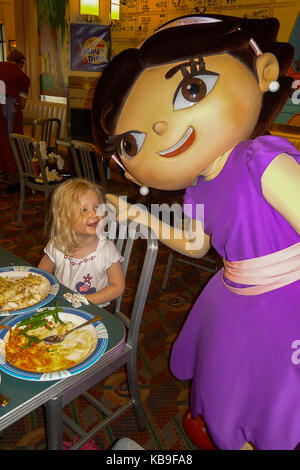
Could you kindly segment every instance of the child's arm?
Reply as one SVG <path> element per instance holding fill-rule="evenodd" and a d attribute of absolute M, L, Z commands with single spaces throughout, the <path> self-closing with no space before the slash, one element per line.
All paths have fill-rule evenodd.
<path fill-rule="evenodd" d="M 108 281 L 109 282 L 108 286 L 97 292 L 90 294 L 85 295 L 86 299 L 93 303 L 98 305 L 115 299 L 124 293 L 125 285 L 125 280 L 122 268 L 120 261 L 114 263 L 107 269 Z"/>
<path fill-rule="evenodd" d="M 47 254 L 45 254 L 40 261 L 38 265 L 38 268 L 42 269 L 51 273 L 55 272 L 54 271 L 55 264 L 52 262 Z"/>

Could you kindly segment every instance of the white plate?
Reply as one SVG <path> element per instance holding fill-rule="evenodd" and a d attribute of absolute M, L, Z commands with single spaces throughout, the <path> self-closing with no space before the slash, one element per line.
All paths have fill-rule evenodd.
<path fill-rule="evenodd" d="M 86 327 L 93 329 L 97 338 L 97 344 L 95 348 L 88 357 L 78 364 L 69 369 L 59 371 L 43 373 L 35 373 L 16 368 L 9 363 L 5 361 L 5 356 L 2 351 L 0 354 L 0 369 L 10 375 L 16 378 L 33 381 L 53 381 L 68 377 L 79 373 L 93 365 L 104 353 L 107 347 L 108 341 L 108 334 L 104 324 L 100 321 Z M 76 309 L 64 307 L 60 307 L 64 311 L 59 313 L 59 317 L 64 321 L 70 321 L 77 325 L 94 317 L 92 314 Z M 19 317 L 13 317 L 4 324 L 12 328 L 24 319 L 31 316 L 27 314 Z M 5 337 L 9 332 L 6 330 L 0 330 L 0 346 L 4 347 Z M 46 309 L 38 309 L 38 311 L 42 311 Z M 49 307 L 49 309 L 53 309 L 56 307 Z"/>
<path fill-rule="evenodd" d="M 27 276 L 30 274 L 34 274 L 41 275 L 46 280 L 45 293 L 45 297 L 38 302 L 32 305 L 25 308 L 14 310 L 8 311 L 10 312 L 0 310 L 0 316 L 18 315 L 31 312 L 49 303 L 57 295 L 59 288 L 59 284 L 55 276 L 48 272 L 40 269 L 28 266 L 13 266 L 7 267 L 0 268 L 0 276 L 5 277 L 11 278 L 15 278 Z"/>

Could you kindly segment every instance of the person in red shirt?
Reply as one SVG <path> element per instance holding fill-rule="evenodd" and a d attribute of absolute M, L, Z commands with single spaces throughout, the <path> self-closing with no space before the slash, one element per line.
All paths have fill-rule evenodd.
<path fill-rule="evenodd" d="M 8 184 L 6 191 L 8 194 L 16 191 L 18 187 L 16 179 L 17 168 L 9 142 L 9 133 L 16 133 L 23 134 L 23 109 L 28 95 L 30 84 L 30 79 L 22 70 L 26 60 L 24 55 L 16 49 L 12 49 L 8 55 L 6 62 L 0 62 L 0 79 L 2 82 L 2 89 L 5 89 L 5 94 L 0 101 L 0 137 L 1 141 L 0 160 L 0 172 L 6 172 Z"/>

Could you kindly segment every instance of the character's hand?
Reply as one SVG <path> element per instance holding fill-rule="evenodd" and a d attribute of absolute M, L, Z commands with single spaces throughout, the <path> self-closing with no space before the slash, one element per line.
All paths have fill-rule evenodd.
<path fill-rule="evenodd" d="M 145 206 L 138 204 L 128 204 L 123 198 L 113 194 L 106 194 L 105 196 L 108 203 L 112 204 L 116 208 L 118 223 L 126 222 L 128 219 L 136 222 L 146 227 L 150 227 L 153 233 L 162 243 L 180 253 L 193 258 L 200 258 L 207 252 L 210 246 L 210 236 L 204 233 L 201 221 L 196 220 L 192 220 L 191 227 L 187 229 L 188 234 L 181 228 L 175 228 L 164 222 L 147 211 Z"/>
<path fill-rule="evenodd" d="M 127 201 L 116 195 L 108 193 L 105 196 L 107 202 L 113 205 L 116 211 L 117 215 L 117 219 L 120 223 L 129 219 L 146 226 L 149 226 L 150 221 L 149 220 L 149 214 L 147 210 L 141 206 L 137 204 L 130 204 L 126 202 Z"/>
<path fill-rule="evenodd" d="M 109 193 L 105 195 L 106 201 L 108 203 L 114 206 L 116 213 L 118 222 L 126 221 L 128 218 L 128 212 L 131 206 L 132 205 L 128 203 L 123 199 L 122 199 L 118 196 L 117 195 Z"/>
<path fill-rule="evenodd" d="M 114 206 L 115 210 L 116 210 L 117 216 L 118 221 L 125 220 L 125 216 L 127 214 L 129 207 L 130 209 L 131 204 L 127 203 L 124 199 L 120 200 L 122 199 L 117 195 L 109 193 L 105 195 L 106 201 L 108 203 L 109 203 Z"/>
<path fill-rule="evenodd" d="M 116 194 L 106 193 L 105 196 L 106 202 L 112 204 L 115 208 L 118 214 L 119 210 L 119 196 L 115 195 Z"/>

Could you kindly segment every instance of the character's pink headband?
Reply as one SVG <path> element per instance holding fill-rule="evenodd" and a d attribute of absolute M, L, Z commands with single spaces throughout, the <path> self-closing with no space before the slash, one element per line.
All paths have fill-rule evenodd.
<path fill-rule="evenodd" d="M 157 32 L 171 27 L 175 27 L 184 25 L 195 24 L 201 24 L 213 23 L 223 21 L 220 19 L 210 17 L 195 16 L 187 17 L 180 18 L 167 24 L 159 29 Z M 249 43 L 256 57 L 258 57 L 263 54 L 260 48 L 256 42 L 252 37 Z M 276 80 L 270 82 L 268 88 L 270 92 L 274 92 L 278 91 L 280 87 L 280 83 Z"/>
<path fill-rule="evenodd" d="M 220 22 L 223 20 L 219 19 L 210 17 L 194 16 L 190 16 L 192 17 L 186 17 L 180 18 L 171 22 L 160 28 L 156 31 L 158 32 L 171 27 L 176 27 L 185 25 L 196 24 L 200 24 L 211 23 Z M 258 56 L 262 55 L 262 51 L 261 50 L 255 41 L 251 38 L 250 41 L 250 45 L 256 56 Z"/>
<path fill-rule="evenodd" d="M 202 24 L 213 23 L 222 21 L 221 19 L 209 17 L 199 16 L 190 16 L 192 17 L 186 16 L 188 17 L 179 18 L 159 28 L 156 32 L 158 32 L 171 27 L 176 27 L 184 25 L 197 24 Z M 250 46 L 254 53 L 257 58 L 263 54 L 260 48 L 256 42 L 252 37 L 249 42 Z M 280 85 L 278 81 L 275 80 L 270 82 L 268 87 L 270 92 L 275 92 L 279 90 Z"/>

